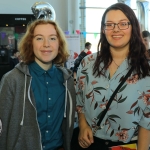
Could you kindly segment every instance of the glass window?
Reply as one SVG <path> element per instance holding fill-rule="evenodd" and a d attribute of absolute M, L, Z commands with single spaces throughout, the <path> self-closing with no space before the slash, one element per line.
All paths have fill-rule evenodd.
<path fill-rule="evenodd" d="M 131 7 L 132 9 L 136 9 L 136 0 L 131 0 Z"/>
<path fill-rule="evenodd" d="M 86 7 L 102 7 L 106 8 L 113 4 L 118 2 L 118 0 L 104 0 L 106 1 L 98 0 L 86 0 Z M 132 1 L 133 0 L 131 0 L 131 1 Z"/>
<path fill-rule="evenodd" d="M 106 9 L 86 9 L 86 31 L 89 32 L 94 32 L 92 33 L 97 32 L 101 31 L 100 30 L 101 19 L 103 14 L 105 10 Z"/>
<path fill-rule="evenodd" d="M 150 31 L 150 20 L 149 18 L 148 24 L 149 26 L 148 27 L 148 31 Z M 150 11 L 149 9 L 148 19 L 150 16 Z"/>
<path fill-rule="evenodd" d="M 15 48 L 15 38 L 14 34 L 15 30 L 14 32 L 14 27 L 0 27 L 0 46 L 3 46 L 4 49 L 4 47 L 8 49 L 12 49 Z"/>
<path fill-rule="evenodd" d="M 98 42 L 100 38 L 100 31 L 101 19 L 104 12 L 106 8 L 115 3 L 117 3 L 117 0 L 105 0 L 105 2 L 100 1 L 96 0 L 86 0 L 86 8 L 87 6 L 86 11 L 86 41 L 92 43 L 91 51 L 93 52 L 93 53 L 97 51 L 97 48 Z"/>
<path fill-rule="evenodd" d="M 17 42 L 16 46 L 18 47 L 18 44 L 21 38 L 22 38 L 26 31 L 26 26 L 15 26 L 15 30 L 16 42 Z"/>

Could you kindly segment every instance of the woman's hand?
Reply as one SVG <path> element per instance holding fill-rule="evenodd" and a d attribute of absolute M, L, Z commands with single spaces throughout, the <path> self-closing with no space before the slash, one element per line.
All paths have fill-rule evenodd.
<path fill-rule="evenodd" d="M 79 137 L 78 138 L 79 144 L 82 148 L 86 148 L 90 146 L 94 141 L 93 140 L 93 134 L 91 129 L 90 126 L 86 125 L 81 127 L 80 128 Z"/>
<path fill-rule="evenodd" d="M 93 139 L 93 135 L 92 131 L 90 127 L 87 123 L 85 116 L 83 113 L 78 113 L 79 123 L 79 134 L 78 138 L 79 144 L 82 148 L 86 148 L 90 146 L 94 141 Z"/>

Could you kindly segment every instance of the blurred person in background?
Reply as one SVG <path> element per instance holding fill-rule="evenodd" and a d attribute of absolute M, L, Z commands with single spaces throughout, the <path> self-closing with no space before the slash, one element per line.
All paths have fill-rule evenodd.
<path fill-rule="evenodd" d="M 90 42 L 86 42 L 85 45 L 85 49 L 83 50 L 88 56 L 88 54 L 92 54 L 91 49 L 90 51 L 92 44 Z"/>
<path fill-rule="evenodd" d="M 81 52 L 78 56 L 74 63 L 74 66 L 72 70 L 73 70 L 74 83 L 76 86 L 76 77 L 78 68 L 81 62 L 84 57 L 90 54 L 92 54 L 92 52 L 90 51 L 92 44 L 90 42 L 86 42 L 85 45 L 85 49 L 81 51 Z"/>
<path fill-rule="evenodd" d="M 143 42 L 145 46 L 147 51 L 146 52 L 147 58 L 150 59 L 150 33 L 147 31 L 142 31 L 142 34 Z"/>
<path fill-rule="evenodd" d="M 12 55 L 9 60 L 10 67 L 11 71 L 19 62 L 19 51 L 17 49 L 13 49 L 12 54 Z"/>

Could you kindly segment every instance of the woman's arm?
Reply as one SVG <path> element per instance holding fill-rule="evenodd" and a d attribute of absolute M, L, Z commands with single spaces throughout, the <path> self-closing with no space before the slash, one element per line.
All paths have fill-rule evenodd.
<path fill-rule="evenodd" d="M 85 114 L 85 109 L 86 105 L 85 103 L 86 95 L 85 93 L 88 80 L 86 77 L 87 73 L 87 69 L 89 68 L 91 64 L 89 59 L 85 57 L 82 61 L 78 69 L 77 73 L 77 77 L 76 94 L 77 110 L 78 114 L 79 128 L 79 134 L 78 138 L 79 144 L 81 147 L 86 148 L 90 146 L 94 141 L 93 139 L 93 135 L 91 127 L 88 125 Z M 86 71 L 86 75 L 85 73 Z"/>
<path fill-rule="evenodd" d="M 138 138 L 138 150 L 148 150 L 149 149 L 150 139 L 150 131 L 140 126 L 139 125 Z"/>
<path fill-rule="evenodd" d="M 8 145 L 7 142 L 8 137 L 7 137 L 9 125 L 11 112 L 12 108 L 12 100 L 11 96 L 12 98 L 11 89 L 9 87 L 9 82 L 4 76 L 0 82 L 0 118 L 1 122 L 0 129 L 0 150 L 6 150 Z"/>

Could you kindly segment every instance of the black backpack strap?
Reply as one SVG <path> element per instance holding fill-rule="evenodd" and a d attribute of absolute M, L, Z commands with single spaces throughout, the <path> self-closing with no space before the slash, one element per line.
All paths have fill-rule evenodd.
<path fill-rule="evenodd" d="M 83 51 L 77 56 L 79 57 L 75 60 L 74 64 L 74 68 L 78 68 L 82 60 L 87 54 Z"/>
<path fill-rule="evenodd" d="M 131 74 L 133 70 L 133 68 L 132 66 L 126 75 L 123 79 L 122 81 L 115 90 L 113 94 L 111 96 L 106 106 L 106 108 L 103 112 L 98 122 L 97 121 L 97 126 L 100 126 L 101 123 L 109 108 L 114 98 L 118 91 L 127 79 Z"/>
<path fill-rule="evenodd" d="M 81 57 L 82 57 L 82 60 L 87 54 L 87 53 L 83 51 L 78 55 Z"/>

